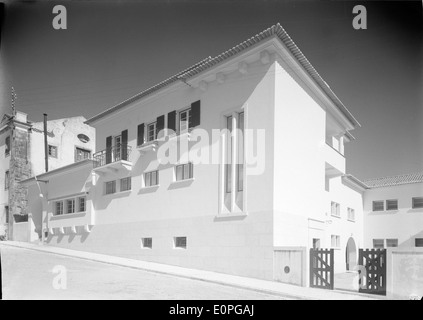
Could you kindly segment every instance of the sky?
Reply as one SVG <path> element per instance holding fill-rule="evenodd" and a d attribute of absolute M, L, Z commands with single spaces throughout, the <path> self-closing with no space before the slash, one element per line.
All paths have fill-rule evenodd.
<path fill-rule="evenodd" d="M 346 146 L 347 172 L 361 179 L 423 171 L 423 98 L 422 1 L 288 1 L 259 0 L 253 1 L 187 0 L 109 1 L 21 1 L 6 2 L 0 50 L 0 112 L 10 112 L 10 86 L 14 87 L 18 96 L 16 103 L 17 109 L 27 113 L 32 121 L 41 121 L 44 112 L 52 119 L 82 115 L 88 118 L 122 101 L 209 56 L 215 56 L 271 26 L 279 22 L 327 83 L 362 125 L 351 133 L 357 138 Z M 54 5 L 63 4 L 67 10 L 67 30 L 55 30 L 52 25 Z M 353 29 L 353 7 L 359 3 L 367 8 L 367 30 Z"/>

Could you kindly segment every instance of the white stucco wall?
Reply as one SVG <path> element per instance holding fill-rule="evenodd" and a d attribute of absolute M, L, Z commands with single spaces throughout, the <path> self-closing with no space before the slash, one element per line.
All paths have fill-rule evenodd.
<path fill-rule="evenodd" d="M 10 160 L 10 154 L 7 156 L 5 156 L 5 143 L 6 137 L 11 136 L 10 130 L 7 130 L 0 135 L 0 235 L 4 235 L 6 228 L 6 211 L 5 207 L 8 206 L 8 190 L 5 190 L 5 171 L 9 170 Z"/>
<path fill-rule="evenodd" d="M 412 197 L 423 197 L 423 183 L 414 183 L 388 187 L 376 188 L 366 190 L 365 195 L 364 207 L 365 215 L 364 223 L 365 227 L 365 243 L 366 247 L 373 248 L 373 239 L 385 239 L 385 247 L 386 245 L 386 239 L 398 239 L 398 247 L 414 247 L 415 243 L 415 238 L 423 238 L 423 209 L 412 209 Z M 387 199 L 398 199 L 398 210 L 392 211 L 385 211 L 373 212 L 372 205 L 373 201 L 383 200 L 386 204 Z"/>
<path fill-rule="evenodd" d="M 57 158 L 49 156 L 49 171 L 75 162 L 75 150 L 77 147 L 91 151 L 91 156 L 95 151 L 95 129 L 92 127 L 84 124 L 85 118 L 81 116 L 79 117 L 75 117 L 48 121 L 47 126 L 48 135 L 47 140 L 49 145 L 56 146 L 58 149 L 58 156 Z M 43 126 L 42 122 L 33 123 L 33 128 L 31 136 L 31 169 L 34 176 L 45 172 L 44 139 Z M 77 136 L 79 134 L 84 134 L 90 138 L 89 142 L 85 143 L 79 140 Z"/>

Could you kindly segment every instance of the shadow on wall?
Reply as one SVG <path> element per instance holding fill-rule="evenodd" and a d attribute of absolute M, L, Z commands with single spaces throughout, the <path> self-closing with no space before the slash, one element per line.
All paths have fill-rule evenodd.
<path fill-rule="evenodd" d="M 71 228 L 69 227 L 64 228 L 64 234 L 55 234 L 53 235 L 49 234 L 46 240 L 47 244 L 51 244 L 52 240 L 56 237 L 57 238 L 56 243 L 60 244 L 63 240 L 65 238 L 67 238 L 68 243 L 72 243 L 74 240 L 79 238 L 80 243 L 84 243 L 90 235 L 90 232 L 85 231 L 83 226 L 77 226 L 76 229 L 76 234 L 72 233 L 71 232 Z M 92 230 L 94 227 L 92 227 L 91 232 Z"/>
<path fill-rule="evenodd" d="M 401 243 L 398 244 L 398 246 L 402 248 L 411 247 L 416 247 L 416 239 L 422 239 L 418 242 L 421 242 L 421 245 L 423 245 L 423 230 L 413 235 L 409 238 Z"/>

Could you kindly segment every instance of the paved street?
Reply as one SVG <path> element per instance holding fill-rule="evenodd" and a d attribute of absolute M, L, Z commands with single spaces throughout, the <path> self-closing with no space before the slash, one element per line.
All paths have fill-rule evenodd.
<path fill-rule="evenodd" d="M 1 253 L 3 288 L 3 299 L 137 299 L 222 299 L 227 300 L 250 299 L 254 300 L 277 299 L 283 299 L 279 296 L 273 296 L 252 291 L 199 281 L 152 273 L 144 271 L 62 256 L 25 249 L 10 247 L 1 247 Z M 66 268 L 67 274 L 67 289 L 54 289 L 53 282 L 58 273 L 53 273 L 55 266 L 62 266 Z"/>

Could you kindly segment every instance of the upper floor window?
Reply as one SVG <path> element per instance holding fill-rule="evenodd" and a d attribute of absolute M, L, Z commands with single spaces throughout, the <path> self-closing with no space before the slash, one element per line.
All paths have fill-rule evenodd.
<path fill-rule="evenodd" d="M 153 122 L 147 125 L 147 142 L 153 141 L 157 139 L 157 122 Z"/>
<path fill-rule="evenodd" d="M 9 156 L 10 154 L 10 136 L 9 136 L 5 138 L 5 157 Z"/>
<path fill-rule="evenodd" d="M 384 211 L 384 201 L 373 201 L 373 211 Z"/>
<path fill-rule="evenodd" d="M 9 178 L 10 176 L 9 171 L 8 169 L 5 173 L 5 182 L 4 189 L 7 190 L 9 189 Z"/>
<path fill-rule="evenodd" d="M 49 145 L 48 146 L 48 154 L 49 156 L 54 158 L 58 158 L 58 150 L 57 146 Z"/>
<path fill-rule="evenodd" d="M 351 208 L 348 208 L 348 220 L 353 221 L 355 221 L 355 210 Z"/>
<path fill-rule="evenodd" d="M 340 204 L 332 201 L 331 204 L 331 215 L 333 216 L 340 217 Z"/>
<path fill-rule="evenodd" d="M 176 182 L 177 181 L 192 179 L 193 177 L 193 164 L 191 163 L 187 163 L 185 164 L 177 165 L 175 169 Z"/>
<path fill-rule="evenodd" d="M 423 197 L 413 197 L 412 200 L 412 208 L 415 209 L 419 208 L 423 208 Z"/>
<path fill-rule="evenodd" d="M 398 200 L 394 199 L 395 200 L 386 200 L 386 210 L 398 210 Z"/>
<path fill-rule="evenodd" d="M 191 114 L 191 109 L 187 109 L 182 111 L 179 113 L 179 126 L 180 132 L 188 131 L 190 122 Z"/>
<path fill-rule="evenodd" d="M 105 182 L 105 194 L 108 195 L 106 194 L 111 194 L 116 193 L 116 181 L 107 181 L 109 182 Z"/>
<path fill-rule="evenodd" d="M 84 149 L 76 147 L 75 152 L 75 162 L 81 161 L 86 159 L 90 159 L 91 155 L 91 151 Z"/>

